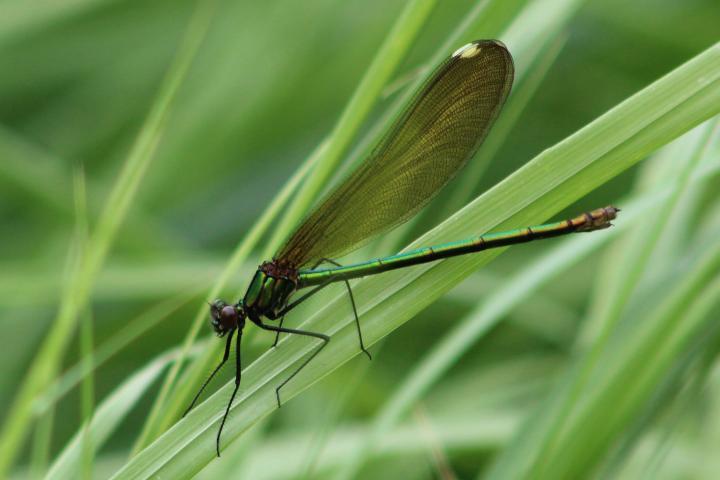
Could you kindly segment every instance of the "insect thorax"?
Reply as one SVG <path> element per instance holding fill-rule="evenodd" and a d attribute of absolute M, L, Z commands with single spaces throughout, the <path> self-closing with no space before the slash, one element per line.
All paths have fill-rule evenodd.
<path fill-rule="evenodd" d="M 243 299 L 244 306 L 248 312 L 274 319 L 287 304 L 290 297 L 297 287 L 297 269 L 282 265 L 275 262 L 266 262 L 259 266 Z"/>

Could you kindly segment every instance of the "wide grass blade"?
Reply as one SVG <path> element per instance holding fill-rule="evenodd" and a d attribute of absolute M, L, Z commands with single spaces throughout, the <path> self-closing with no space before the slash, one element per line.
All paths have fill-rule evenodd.
<path fill-rule="evenodd" d="M 691 189 L 690 182 L 705 151 L 716 121 L 703 127 L 703 132 L 677 178 L 673 178 L 674 192 L 656 206 L 657 213 L 633 233 L 632 242 L 618 253 L 621 261 L 612 267 L 622 273 L 608 278 L 616 280 L 601 289 L 609 306 L 601 310 L 601 327 L 587 353 L 582 357 L 564 384 L 555 391 L 553 397 L 536 416 L 544 420 L 535 422 L 524 431 L 523 440 L 515 443 L 502 458 L 494 473 L 499 478 L 513 477 L 524 470 L 540 478 L 548 468 L 548 479 L 558 475 L 573 475 L 572 471 L 585 472 L 592 470 L 593 464 L 574 465 L 581 462 L 566 454 L 575 447 L 568 444 L 578 442 L 578 436 L 566 437 L 570 428 L 582 421 L 584 435 L 594 435 L 591 425 L 603 423 L 602 417 L 621 416 L 619 402 L 634 401 L 636 410 L 650 393 L 652 386 L 647 386 L 647 391 L 633 399 L 630 391 L 626 389 L 627 398 L 614 400 L 612 413 L 606 412 L 607 404 L 579 419 L 576 411 L 596 399 L 588 392 L 596 389 L 598 372 L 610 372 L 609 361 L 624 350 L 643 351 L 652 348 L 625 334 L 624 343 L 616 338 L 629 327 L 619 323 L 631 293 L 641 291 L 641 279 L 646 272 L 653 247 L 663 237 L 663 233 L 673 231 L 676 227 L 668 222 L 680 201 Z M 649 329 L 654 322 L 657 329 L 669 328 L 666 322 L 682 320 L 684 314 L 660 302 L 669 294 L 665 294 L 644 302 L 661 305 L 666 310 L 658 310 L 654 316 L 642 316 L 632 321 Z M 584 443 L 585 450 L 576 454 L 580 456 L 600 458 L 604 445 L 597 439 Z M 635 373 L 640 379 L 646 370 L 654 367 L 652 354 L 634 365 Z M 700 289 L 687 287 L 683 301 L 690 302 Z M 613 381 L 635 383 L 619 376 L 629 373 L 616 372 L 617 376 Z M 667 340 L 654 337 L 658 349 Z M 664 319 L 665 312 L 673 312 L 676 318 Z M 619 424 L 613 433 L 616 437 L 623 429 Z M 711 273 L 706 276 L 695 287 L 712 278 Z M 683 290 L 673 284 L 681 280 L 670 282 L 673 289 Z M 674 336 L 671 328 L 666 331 L 666 335 Z M 535 454 L 520 453 L 532 449 Z M 685 276 L 692 277 L 691 269 Z M 633 311 L 634 316 L 643 312 Z M 704 264 L 704 259 L 695 269 Z M 688 260 L 679 258 L 684 263 Z"/>
<path fill-rule="evenodd" d="M 635 164 L 647 155 L 720 111 L 720 45 L 715 45 L 619 105 L 570 137 L 549 149 L 412 245 L 426 245 L 467 237 L 491 230 L 531 224 L 542 221 Z M 476 269 L 502 252 L 495 251 L 368 278 L 357 283 L 355 290 L 361 312 L 364 334 L 370 344 L 387 335 Z M 189 478 L 213 458 L 217 423 L 222 415 L 231 388 L 228 384 L 129 462 L 114 478 L 143 478 L 154 475 Z M 303 339 L 286 338 L 277 349 L 264 355 L 243 371 L 243 383 L 225 428 L 223 442 L 229 442 L 277 407 L 274 403 L 274 389 L 287 374 L 287 369 L 309 352 L 313 345 Z M 323 309 L 315 303 L 299 309 L 298 318 L 306 318 L 301 327 L 328 333 L 334 338 L 324 352 L 284 389 L 282 398 L 286 401 L 357 354 L 356 335 L 352 319 L 340 303 L 346 299 L 322 297 Z"/>
<path fill-rule="evenodd" d="M 612 440 L 632 421 L 663 380 L 674 367 L 673 363 L 698 341 L 703 332 L 714 331 L 710 312 L 718 307 L 720 300 L 720 277 L 716 276 L 720 265 L 720 245 L 716 245 L 706 253 L 695 258 L 689 273 L 664 301 L 655 306 L 649 314 L 639 318 L 636 326 L 624 329 L 600 358 L 604 368 L 593 373 L 586 390 L 578 401 L 552 450 L 540 458 L 531 458 L 538 463 L 530 465 L 515 455 L 508 455 L 489 478 L 515 478 L 532 473 L 535 478 L 572 478 L 592 471 Z M 512 457 L 516 463 L 512 466 L 507 460 Z M 532 436 L 536 440 L 542 437 Z"/>

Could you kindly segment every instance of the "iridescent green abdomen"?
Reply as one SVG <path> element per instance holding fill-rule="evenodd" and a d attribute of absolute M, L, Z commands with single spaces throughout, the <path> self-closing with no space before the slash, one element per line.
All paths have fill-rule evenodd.
<path fill-rule="evenodd" d="M 609 206 L 584 213 L 568 220 L 508 231 L 491 233 L 468 239 L 409 251 L 386 257 L 346 266 L 298 271 L 298 288 L 321 285 L 331 282 L 354 279 L 383 272 L 425 263 L 483 250 L 523 243 L 538 239 L 550 238 L 575 232 L 587 232 L 603 229 L 610 226 L 618 211 L 615 207 Z"/>

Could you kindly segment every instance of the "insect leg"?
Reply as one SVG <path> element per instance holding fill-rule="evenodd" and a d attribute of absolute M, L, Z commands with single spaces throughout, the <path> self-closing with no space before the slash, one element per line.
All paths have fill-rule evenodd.
<path fill-rule="evenodd" d="M 331 283 L 331 281 L 326 281 L 326 282 L 314 288 L 297 299 L 288 305 L 274 317 L 268 317 L 274 320 L 276 318 L 280 317 L 279 327 L 282 327 L 285 315 L 289 312 L 294 308 L 312 296 Z M 273 347 L 277 346 L 278 341 L 281 330 L 277 330 L 275 340 L 272 346 Z"/>
<path fill-rule="evenodd" d="M 361 351 L 366 354 L 369 359 L 372 360 L 372 356 L 371 355 L 364 345 L 359 319 L 354 298 L 353 293 L 348 280 L 344 280 L 349 296 L 351 303 L 358 335 L 360 347 Z M 327 258 L 323 258 L 312 268 L 314 269 L 319 265 L 324 262 L 330 263 L 336 266 L 341 267 L 342 265 L 335 261 Z"/>
<path fill-rule="evenodd" d="M 230 399 L 228 403 L 219 428 L 216 439 L 216 448 L 217 456 L 220 457 L 220 442 L 221 434 L 230 410 L 232 404 L 238 390 L 241 378 L 241 344 L 242 330 L 238 329 L 236 344 L 236 368 L 235 385 Z"/>
<path fill-rule="evenodd" d="M 276 397 L 279 408 L 281 406 L 280 395 L 280 390 L 306 366 L 330 341 L 330 337 L 326 335 L 319 333 L 276 326 L 263 323 L 260 319 L 250 319 L 259 327 L 266 330 L 299 335 L 313 337 L 322 340 L 323 342 L 293 373 L 276 388 Z"/>
<path fill-rule="evenodd" d="M 234 332 L 232 330 L 228 335 L 228 336 L 223 357 L 220 363 L 213 371 L 203 384 L 192 401 L 190 405 L 186 410 L 183 415 L 184 418 L 194 406 L 203 391 L 216 374 L 221 368 L 228 359 L 229 357 L 231 343 Z"/>
<path fill-rule="evenodd" d="M 272 348 L 276 347 L 279 341 L 280 332 L 278 331 L 276 334 L 275 339 L 271 348 Z M 280 318 L 279 327 L 282 327 L 284 322 L 285 315 L 282 315 Z"/>

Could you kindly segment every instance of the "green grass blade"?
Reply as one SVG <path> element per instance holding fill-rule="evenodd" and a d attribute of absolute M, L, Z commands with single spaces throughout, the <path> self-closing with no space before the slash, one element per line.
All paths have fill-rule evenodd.
<path fill-rule="evenodd" d="M 677 178 L 678 189 L 658 208 L 659 214 L 653 217 L 652 223 L 646 224 L 632 246 L 632 250 L 626 254 L 627 261 L 623 263 L 623 272 L 618 282 L 613 285 L 611 290 L 605 290 L 604 297 L 610 308 L 604 312 L 603 317 L 597 320 L 604 327 L 595 344 L 603 344 L 608 335 L 614 328 L 628 302 L 638 286 L 656 245 L 662 237 L 663 230 L 669 230 L 668 226 L 672 214 L 682 197 L 687 194 L 692 173 L 694 172 L 710 139 L 717 122 L 712 125 L 708 125 L 704 127 L 703 137 L 688 156 L 688 160 Z"/>
<path fill-rule="evenodd" d="M 35 429 L 33 433 L 33 441 L 30 466 L 30 474 L 32 478 L 40 478 L 45 475 L 49 462 L 52 443 L 52 437 L 55 418 L 55 409 L 50 406 L 35 423 Z"/>
<path fill-rule="evenodd" d="M 670 297 L 657 305 L 647 317 L 638 319 L 637 329 L 626 328 L 611 349 L 607 349 L 601 359 L 604 369 L 596 374 L 564 429 L 554 451 L 549 451 L 530 471 L 538 478 L 570 478 L 592 471 L 610 443 L 634 417 L 649 399 L 679 358 L 683 357 L 703 333 L 713 331 L 712 318 L 708 315 L 720 300 L 720 277 L 716 276 L 720 265 L 720 246 L 715 245 L 713 249 L 696 258 L 689 273 L 671 293 Z M 514 472 L 506 471 L 490 478 L 513 478 L 521 471 L 513 468 Z"/>
<path fill-rule="evenodd" d="M 599 336 L 610 310 L 615 308 L 611 299 L 617 296 L 618 285 L 626 283 L 627 271 L 628 267 L 635 264 L 644 253 L 648 239 L 646 229 L 637 228 L 632 233 L 623 237 L 608 252 L 599 267 L 598 280 L 594 284 L 594 289 L 588 310 L 588 317 L 584 324 L 583 329 L 574 348 L 580 351 L 584 350 Z M 657 183 L 675 182 L 682 170 L 681 166 L 688 164 L 678 159 L 691 159 L 687 152 L 695 152 L 702 148 L 699 143 L 706 126 L 700 126 L 664 148 L 650 161 L 643 164 L 636 182 L 635 190 L 638 195 L 656 188 Z M 653 256 L 652 265 L 672 263 L 677 260 L 677 256 L 685 249 L 677 243 L 667 254 L 667 259 L 657 251 Z M 672 236 L 674 230 L 683 228 L 682 222 L 688 223 L 684 215 L 692 216 L 693 212 L 678 212 L 672 215 L 672 223 L 674 227 L 663 232 L 663 237 Z M 702 191 L 704 188 L 693 185 L 692 191 Z M 693 174 L 693 181 L 702 168 L 698 166 L 698 172 Z M 684 232 L 692 231 L 689 224 Z M 654 238 L 648 241 L 655 243 Z M 682 213 L 681 218 L 676 218 Z"/>
<path fill-rule="evenodd" d="M 690 181 L 709 139 L 712 130 L 709 125 L 702 128 L 706 131 L 695 147 L 679 176 L 670 180 L 676 185 L 671 194 L 666 199 L 656 202 L 655 208 L 656 213 L 643 222 L 642 227 L 633 232 L 635 236 L 632 246 L 620 249 L 619 257 L 620 261 L 616 266 L 621 272 L 614 281 L 612 286 L 601 288 L 604 298 L 611 306 L 601 311 L 605 314 L 600 320 L 601 329 L 584 358 L 580 361 L 573 378 L 573 383 L 570 390 L 559 392 L 554 404 L 543 409 L 543 422 L 536 425 L 548 425 L 548 430 L 541 433 L 535 430 L 525 438 L 545 438 L 536 447 L 536 465 L 526 467 L 537 474 L 538 465 L 545 462 L 559 440 L 560 433 L 572 417 L 570 413 L 579 401 L 583 391 L 592 379 L 592 372 L 602 364 L 601 360 L 611 347 L 607 344 L 612 334 L 616 332 L 620 316 L 631 295 L 624 290 L 636 291 L 656 241 L 662 237 L 662 230 L 675 228 L 667 223 L 677 203 L 687 192 L 690 187 Z M 515 466 L 524 463 L 517 460 L 508 461 Z M 522 455 L 525 462 L 530 456 Z"/>
<path fill-rule="evenodd" d="M 575 390 L 567 397 L 565 406 L 558 408 L 559 412 L 567 412 L 582 389 L 582 377 L 587 377 L 596 366 L 600 354 L 607 345 L 607 341 L 617 325 L 624 310 L 632 295 L 637 289 L 646 270 L 655 246 L 662 237 L 663 230 L 675 229 L 674 225 L 669 225 L 670 218 L 682 196 L 687 193 L 691 176 L 695 169 L 710 138 L 713 129 L 708 125 L 701 140 L 689 157 L 677 180 L 677 187 L 665 203 L 657 208 L 658 213 L 638 231 L 633 243 L 625 253 L 626 258 L 622 265 L 622 273 L 615 284 L 603 293 L 609 307 L 603 311 L 603 316 L 596 320 L 601 326 L 601 330 L 592 347 L 591 351 L 583 361 L 580 374 L 581 380 L 575 386 Z M 547 450 L 552 448 L 555 431 L 548 434 L 549 440 L 545 443 Z M 562 429 L 562 422 L 557 422 L 555 429 Z"/>
<path fill-rule="evenodd" d="M 532 224 L 542 221 L 638 162 L 647 155 L 720 111 L 720 44 L 707 50 L 627 100 L 565 140 L 546 151 L 438 227 L 414 243 L 412 247 L 463 238 L 494 229 L 502 229 Z M 354 289 L 362 317 L 363 331 L 370 345 L 387 335 L 471 273 L 502 252 L 494 251 L 368 278 L 358 282 Z M 154 475 L 188 479 L 214 457 L 215 434 L 231 388 L 228 384 L 132 459 L 113 478 L 144 478 Z M 225 427 L 223 441 L 227 444 L 275 409 L 274 389 L 287 374 L 287 369 L 310 351 L 315 345 L 297 338 L 286 338 L 277 349 L 262 356 L 243 371 L 243 383 Z M 305 318 L 302 328 L 329 333 L 334 338 L 321 355 L 296 377 L 283 392 L 285 402 L 357 354 L 356 333 L 352 319 L 340 297 L 319 297 L 318 301 L 298 307 L 297 318 Z"/>
<path fill-rule="evenodd" d="M 467 315 L 466 319 L 448 332 L 408 375 L 403 383 L 398 387 L 371 421 L 367 435 L 353 451 L 337 478 L 354 478 L 373 445 L 389 432 L 408 410 L 416 402 L 483 336 L 514 307 L 522 303 L 535 291 L 561 273 L 568 270 L 611 240 L 632 227 L 635 222 L 648 215 L 656 205 L 676 195 L 679 185 L 672 185 L 664 190 L 651 192 L 632 201 L 622 201 L 622 220 L 608 233 L 587 238 L 577 237 L 565 240 L 541 257 L 526 266 L 521 272 L 503 281 L 504 286 L 488 296 L 475 311 Z M 714 169 L 693 178 L 693 186 L 718 172 Z"/>
<path fill-rule="evenodd" d="M 288 236 L 289 232 L 305 214 L 327 183 L 361 126 L 400 62 L 404 59 L 407 53 L 434 6 L 437 0 L 413 0 L 408 3 L 380 48 L 330 135 L 327 148 L 318 160 L 313 172 L 288 209 L 274 232 L 270 244 L 277 245 Z"/>
<path fill-rule="evenodd" d="M 89 363 L 83 359 L 70 367 L 60 376 L 55 381 L 42 395 L 37 398 L 33 409 L 35 415 L 43 415 L 47 409 L 52 407 L 71 390 L 86 377 L 161 322 L 167 319 L 181 307 L 190 301 L 198 298 L 187 292 L 153 306 L 128 322 L 122 329 L 114 334 L 94 350 L 94 355 Z"/>
<path fill-rule="evenodd" d="M 216 344 L 214 348 L 209 348 L 193 366 L 189 376 L 178 387 L 172 396 L 169 395 L 186 356 L 190 350 L 207 318 L 207 309 L 204 303 L 197 312 L 190 329 L 183 342 L 181 353 L 168 373 L 141 432 L 135 444 L 134 451 L 139 450 L 163 431 L 178 417 L 190 400 L 191 392 L 217 359 L 221 347 Z M 287 203 L 302 180 L 308 173 L 314 164 L 316 156 L 312 155 L 288 181 L 247 235 L 237 246 L 230 259 L 208 293 L 209 298 L 216 298 L 226 286 L 231 276 L 246 259 Z M 316 152 L 321 152 L 325 147 L 322 143 Z"/>
<path fill-rule="evenodd" d="M 83 426 L 58 456 L 48 472 L 47 479 L 58 479 L 81 478 L 83 469 L 83 436 L 87 435 L 94 454 L 102 446 L 122 422 L 130 411 L 138 402 L 164 370 L 176 356 L 176 352 L 170 352 L 160 356 L 141 369 L 136 372 L 120 385 L 104 400 L 99 405 L 87 427 Z"/>
<path fill-rule="evenodd" d="M 88 242 L 86 253 L 79 269 L 71 283 L 71 291 L 62 299 L 56 319 L 33 362 L 9 412 L 6 422 L 0 435 L 0 477 L 4 477 L 15 457 L 26 434 L 31 416 L 31 407 L 34 399 L 52 377 L 68 342 L 79 315 L 87 304 L 96 277 L 104 262 L 119 228 L 130 207 L 143 175 L 150 163 L 159 140 L 171 105 L 203 37 L 208 20 L 205 14 L 197 17 L 189 32 L 187 39 L 168 75 L 155 104 L 148 117 L 108 199 L 95 231 Z"/>
<path fill-rule="evenodd" d="M 82 459 L 81 478 L 87 480 L 91 479 L 93 475 L 93 464 L 96 447 L 90 434 L 89 426 L 95 406 L 94 381 L 94 376 L 91 368 L 89 368 L 90 373 L 84 376 L 81 388 L 81 409 L 82 415 L 81 440 Z M 92 364 L 93 358 L 92 352 L 93 342 L 93 330 L 92 326 L 93 318 L 89 311 L 83 315 L 81 322 L 81 350 L 83 361 L 88 367 Z"/>
<path fill-rule="evenodd" d="M 326 144 L 321 145 L 304 165 L 312 165 L 312 174 L 284 214 L 265 250 L 273 252 L 303 215 L 335 168 L 342 155 L 349 145 L 391 75 L 411 44 L 432 8 L 437 0 L 415 0 L 406 6 L 349 103 Z M 135 451 L 144 446 L 172 423 L 189 400 L 192 386 L 197 384 L 219 355 L 219 347 L 208 352 L 193 368 L 193 375 L 183 383 L 173 397 L 171 408 L 165 408 L 165 401 L 179 369 L 173 368 L 163 386 L 142 435 L 136 443 Z M 252 242 L 245 242 L 241 257 L 235 254 L 233 260 L 240 258 L 244 259 L 279 210 L 279 207 L 265 223 L 261 221 L 256 225 L 263 225 L 263 229 L 255 229 L 258 233 Z M 186 340 L 186 347 L 195 338 L 206 316 L 206 310 L 202 309 L 195 318 L 192 329 Z M 220 293 L 219 282 L 210 297 L 215 298 Z M 228 264 L 227 275 L 235 271 Z M 284 201 L 277 206 L 286 205 Z M 161 410 L 163 417 L 160 421 Z"/>
<path fill-rule="evenodd" d="M 95 447 L 89 434 L 89 424 L 93 414 L 94 404 L 94 375 L 91 368 L 87 368 L 88 373 L 82 377 L 80 408 L 82 415 L 81 440 L 82 459 L 81 478 L 88 480 L 92 477 Z M 84 171 L 79 169 L 75 172 L 74 181 L 74 190 L 76 217 L 76 235 L 79 248 L 82 255 L 87 244 L 88 234 L 88 223 L 87 200 Z M 80 357 L 84 366 L 89 367 L 93 364 L 93 318 L 91 308 L 87 307 L 80 314 Z"/>

